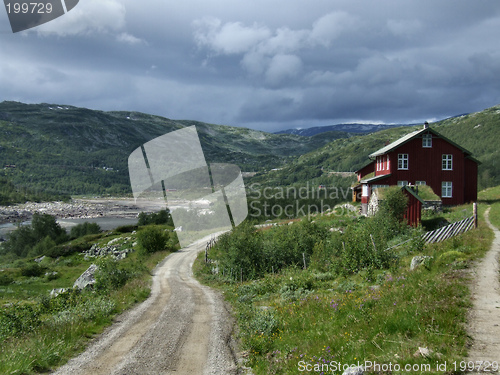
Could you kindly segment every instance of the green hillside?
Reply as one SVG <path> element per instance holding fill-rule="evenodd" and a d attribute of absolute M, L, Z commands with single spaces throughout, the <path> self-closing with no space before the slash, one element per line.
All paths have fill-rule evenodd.
<path fill-rule="evenodd" d="M 334 141 L 318 149 L 303 155 L 280 170 L 265 173 L 261 173 L 254 177 L 253 181 L 258 182 L 266 181 L 272 185 L 285 185 L 291 183 L 305 182 L 313 178 L 320 183 L 327 183 L 330 171 L 354 171 L 369 163 L 368 155 L 389 143 L 419 128 L 420 126 L 408 127 L 408 126 L 385 130 L 367 135 L 334 140 Z M 500 184 L 500 152 L 496 141 L 500 138 L 500 105 L 482 111 L 441 121 L 430 125 L 443 135 L 472 152 L 474 157 L 483 162 L 479 167 L 479 187 L 484 188 Z"/>
<path fill-rule="evenodd" d="M 304 137 L 287 134 L 278 135 L 247 129 L 183 120 L 179 121 L 135 112 L 104 112 L 64 105 L 44 104 L 31 105 L 15 102 L 1 102 L 0 107 L 0 175 L 20 187 L 28 187 L 36 191 L 55 192 L 73 194 L 121 194 L 130 192 L 127 162 L 130 153 L 144 143 L 163 134 L 192 125 L 197 127 L 207 162 L 229 162 L 239 165 L 243 171 L 256 171 L 278 167 L 292 158 L 311 151 L 337 138 L 348 138 L 351 134 L 343 132 L 330 132 L 314 137 Z"/>

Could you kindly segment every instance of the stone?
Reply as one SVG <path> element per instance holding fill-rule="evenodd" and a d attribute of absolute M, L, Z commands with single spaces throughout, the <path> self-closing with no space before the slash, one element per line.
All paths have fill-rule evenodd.
<path fill-rule="evenodd" d="M 419 347 L 417 351 L 414 353 L 414 357 L 420 357 L 429 358 L 433 353 L 433 351 L 427 348 L 423 347 Z"/>
<path fill-rule="evenodd" d="M 68 288 L 54 288 L 56 289 L 52 289 L 52 291 L 50 293 L 50 297 L 54 298 L 61 294 L 62 294 L 68 291 Z"/>
<path fill-rule="evenodd" d="M 96 282 L 95 277 L 95 272 L 97 271 L 98 267 L 97 265 L 93 264 L 91 264 L 87 270 L 76 280 L 73 286 L 73 288 L 75 288 L 84 289 L 90 285 L 92 285 Z"/>
<path fill-rule="evenodd" d="M 429 256 L 414 256 L 411 261 L 410 270 L 413 270 L 425 263 L 428 259 L 429 260 L 433 258 Z"/>
<path fill-rule="evenodd" d="M 363 366 L 358 366 L 354 367 L 350 367 L 344 371 L 342 375 L 362 375 L 364 374 L 364 370 Z"/>
<path fill-rule="evenodd" d="M 42 262 L 46 257 L 47 256 L 41 256 L 43 257 L 36 258 L 34 261 L 38 263 Z"/>

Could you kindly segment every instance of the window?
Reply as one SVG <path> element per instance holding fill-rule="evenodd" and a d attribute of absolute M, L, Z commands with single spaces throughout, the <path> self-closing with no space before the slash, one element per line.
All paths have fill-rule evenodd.
<path fill-rule="evenodd" d="M 422 138 L 422 147 L 425 148 L 431 148 L 432 146 L 432 134 L 424 134 Z"/>
<path fill-rule="evenodd" d="M 407 170 L 408 168 L 408 154 L 398 154 L 398 169 L 403 170 Z"/>
<path fill-rule="evenodd" d="M 373 185 L 372 188 L 374 190 L 380 188 L 385 188 L 390 186 L 388 185 Z"/>
<path fill-rule="evenodd" d="M 442 192 L 441 197 L 444 198 L 451 198 L 452 196 L 452 182 L 442 182 Z"/>
<path fill-rule="evenodd" d="M 408 181 L 398 181 L 397 184 L 398 186 L 402 187 L 408 185 Z"/>
<path fill-rule="evenodd" d="M 442 157 L 442 170 L 452 170 L 453 164 L 453 155 L 449 154 L 443 154 Z"/>
<path fill-rule="evenodd" d="M 415 185 L 426 185 L 426 181 L 417 181 L 416 180 Z"/>

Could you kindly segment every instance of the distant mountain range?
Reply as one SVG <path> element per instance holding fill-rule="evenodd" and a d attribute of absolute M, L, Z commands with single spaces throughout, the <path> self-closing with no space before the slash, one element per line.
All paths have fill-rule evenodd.
<path fill-rule="evenodd" d="M 361 134 L 366 133 L 371 133 L 383 130 L 395 128 L 403 126 L 413 126 L 417 124 L 393 124 L 389 125 L 383 124 L 363 124 L 351 123 L 349 124 L 342 124 L 323 126 L 306 128 L 302 129 L 289 129 L 277 132 L 274 134 L 293 134 L 303 136 L 312 136 L 326 132 L 335 131 L 339 131 L 351 133 L 357 133 Z"/>

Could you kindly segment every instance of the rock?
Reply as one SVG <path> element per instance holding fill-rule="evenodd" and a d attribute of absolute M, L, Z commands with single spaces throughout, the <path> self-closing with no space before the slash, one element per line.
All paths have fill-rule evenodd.
<path fill-rule="evenodd" d="M 50 297 L 56 297 L 60 294 L 64 293 L 68 291 L 68 288 L 54 288 L 56 289 L 52 289 L 52 291 L 50 293 Z"/>
<path fill-rule="evenodd" d="M 364 374 L 364 370 L 363 366 L 359 366 L 355 367 L 351 367 L 345 370 L 342 375 L 362 375 Z"/>
<path fill-rule="evenodd" d="M 93 285 L 95 282 L 95 277 L 94 275 L 98 268 L 98 266 L 94 264 L 91 264 L 87 270 L 76 280 L 72 288 L 76 288 L 83 289 L 90 285 Z"/>
<path fill-rule="evenodd" d="M 416 352 L 415 352 L 413 356 L 416 357 L 420 357 L 429 358 L 433 353 L 433 351 L 427 348 L 421 347 L 420 346 Z"/>
<path fill-rule="evenodd" d="M 42 262 L 46 257 L 47 256 L 41 256 L 43 257 L 36 258 L 34 261 L 38 263 Z"/>
<path fill-rule="evenodd" d="M 425 263 L 428 259 L 429 260 L 433 258 L 429 256 L 414 256 L 411 261 L 410 270 L 413 270 L 418 267 Z"/>

